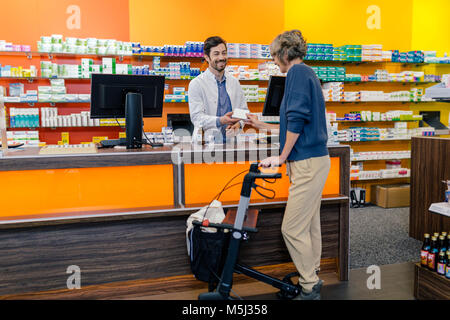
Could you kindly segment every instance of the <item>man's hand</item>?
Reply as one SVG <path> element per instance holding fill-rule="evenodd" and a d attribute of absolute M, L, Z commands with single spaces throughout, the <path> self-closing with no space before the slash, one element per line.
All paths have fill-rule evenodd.
<path fill-rule="evenodd" d="M 231 136 L 235 135 L 239 132 L 240 128 L 240 122 L 238 122 L 232 125 L 231 124 L 226 127 L 226 134 L 227 136 Z"/>
<path fill-rule="evenodd" d="M 271 156 L 273 157 L 269 157 L 263 160 L 259 163 L 259 166 L 266 168 L 269 167 L 275 167 L 280 166 L 286 161 L 279 156 Z"/>
<path fill-rule="evenodd" d="M 223 126 L 225 124 L 229 125 L 233 125 L 241 120 L 239 119 L 232 118 L 233 111 L 232 113 L 232 111 L 227 113 L 224 116 L 220 117 L 220 122 Z"/>

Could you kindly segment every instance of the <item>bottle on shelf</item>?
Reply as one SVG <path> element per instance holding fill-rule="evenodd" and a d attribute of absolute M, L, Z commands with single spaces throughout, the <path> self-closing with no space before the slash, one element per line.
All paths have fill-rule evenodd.
<path fill-rule="evenodd" d="M 447 248 L 447 252 L 449 249 L 449 245 L 448 238 L 449 240 L 448 233 L 446 232 L 442 232 L 441 235 L 444 236 L 445 242 L 444 240 L 445 247 Z"/>
<path fill-rule="evenodd" d="M 446 278 L 450 279 L 450 250 L 448 250 L 447 253 L 447 262 L 445 272 L 446 272 L 445 274 Z"/>
<path fill-rule="evenodd" d="M 437 267 L 436 269 L 438 274 L 441 275 L 445 275 L 446 273 L 447 258 L 446 255 L 444 251 L 440 251 L 437 262 Z"/>
<path fill-rule="evenodd" d="M 436 264 L 439 252 L 437 239 L 434 235 L 432 238 L 430 250 L 428 254 L 427 259 L 428 269 L 432 271 L 436 271 L 436 268 L 437 264 Z"/>
<path fill-rule="evenodd" d="M 424 235 L 424 240 L 423 245 L 421 251 L 421 266 L 426 267 L 427 267 L 428 263 L 427 261 L 428 257 L 428 255 L 431 245 L 430 238 L 430 234 L 426 233 Z"/>
<path fill-rule="evenodd" d="M 439 238 L 439 249 L 440 253 L 442 250 L 445 254 L 447 250 L 446 242 L 446 239 L 442 234 Z"/>

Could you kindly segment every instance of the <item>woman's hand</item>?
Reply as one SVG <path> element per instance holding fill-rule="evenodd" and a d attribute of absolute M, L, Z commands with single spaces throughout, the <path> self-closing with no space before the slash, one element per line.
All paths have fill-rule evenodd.
<path fill-rule="evenodd" d="M 247 116 L 247 120 L 244 120 L 245 124 L 248 124 L 257 129 L 261 129 L 265 128 L 265 123 L 261 121 L 258 120 L 258 116 L 254 114 L 248 113 Z"/>
<path fill-rule="evenodd" d="M 259 166 L 266 168 L 269 167 L 277 167 L 282 165 L 285 161 L 281 156 L 271 156 L 273 157 L 269 157 L 261 161 L 260 160 Z"/>

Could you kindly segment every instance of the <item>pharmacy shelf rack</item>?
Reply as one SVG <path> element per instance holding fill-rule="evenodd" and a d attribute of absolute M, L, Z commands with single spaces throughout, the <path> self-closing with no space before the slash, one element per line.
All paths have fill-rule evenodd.
<path fill-rule="evenodd" d="M 45 127 L 40 126 L 36 127 L 8 127 L 7 130 L 10 131 L 18 131 L 25 130 L 23 131 L 42 129 L 54 130 L 59 129 L 75 129 L 73 128 L 82 129 L 87 129 L 100 130 L 106 128 L 112 128 L 123 129 L 117 125 L 103 125 L 101 126 L 65 126 Z"/>
<path fill-rule="evenodd" d="M 87 53 L 85 54 L 73 53 L 53 52 L 23 51 L 0 51 L 0 55 L 15 56 L 23 55 L 30 59 L 34 56 L 47 57 L 52 60 L 55 57 L 73 57 L 86 58 L 93 57 L 97 58 L 106 57 L 112 57 L 119 58 L 119 62 L 126 58 L 133 58 L 140 59 L 157 57 L 175 59 L 194 59 L 198 60 L 205 59 L 202 57 L 180 56 L 167 56 L 163 54 L 93 54 Z M 382 61 L 352 61 L 330 60 L 305 60 L 306 63 L 328 63 L 345 65 L 350 64 L 356 65 L 367 64 L 381 64 L 392 63 L 404 65 L 426 66 L 427 65 L 442 65 L 447 66 L 450 64 L 444 63 L 432 63 L 424 62 L 420 63 L 414 62 L 404 62 Z M 269 61 L 273 58 L 255 58 L 233 57 L 228 57 L 229 60 L 256 60 Z"/>
<path fill-rule="evenodd" d="M 351 162 L 357 162 L 374 161 L 382 161 L 391 160 L 395 160 L 412 159 L 409 157 L 398 157 L 394 158 L 386 158 L 368 159 L 351 159 Z"/>
<path fill-rule="evenodd" d="M 371 140 L 353 141 L 339 141 L 339 142 L 344 144 L 351 143 L 359 143 L 376 142 L 380 142 L 397 141 L 407 141 L 412 139 L 410 138 L 402 138 L 398 139 L 391 139 L 375 140 Z"/>
<path fill-rule="evenodd" d="M 409 176 L 402 176 L 398 177 L 394 177 L 378 178 L 362 179 L 352 179 L 349 181 L 354 182 L 367 181 L 378 180 L 382 180 L 399 179 L 406 179 L 411 177 Z"/>
<path fill-rule="evenodd" d="M 431 103 L 440 102 L 438 101 L 393 101 L 382 100 L 378 101 L 325 101 L 326 104 L 330 103 L 337 104 L 351 104 L 370 103 L 398 103 L 405 104 L 412 103 L 416 104 L 421 103 Z"/>
<path fill-rule="evenodd" d="M 78 80 L 87 81 L 92 79 L 90 78 L 84 78 L 62 77 L 54 77 L 50 78 L 46 77 L 11 77 L 0 77 L 0 79 L 23 80 L 27 80 L 32 83 L 35 80 L 48 80 L 55 79 L 74 80 Z M 385 84 L 400 84 L 405 85 L 409 84 L 416 85 L 422 85 L 435 83 L 437 82 L 411 82 L 403 81 L 405 82 L 397 81 L 393 82 L 383 81 L 342 81 L 343 83 L 352 84 L 376 83 Z M 250 82 L 254 81 L 255 82 L 267 82 L 270 80 L 264 79 L 238 79 L 239 81 Z M 164 80 L 177 81 L 189 81 L 194 79 L 196 77 L 193 77 L 189 79 L 179 79 L 167 78 Z M 333 82 L 337 82 L 335 81 L 321 81 L 324 83 Z"/>
<path fill-rule="evenodd" d="M 366 121 L 344 120 L 338 120 L 334 121 L 329 121 L 332 123 L 352 123 L 350 124 L 357 123 L 359 124 L 364 123 L 386 123 L 405 122 L 412 122 L 423 121 L 421 120 L 377 120 Z"/>
<path fill-rule="evenodd" d="M 35 106 L 35 104 L 48 103 L 52 106 L 53 106 L 56 104 L 67 104 L 71 103 L 82 104 L 90 103 L 90 101 L 45 101 L 27 102 L 9 102 L 5 101 L 4 103 L 5 105 L 10 104 L 27 104 L 30 106 Z"/>
<path fill-rule="evenodd" d="M 46 52 L 28 51 L 30 52 L 18 51 L 0 51 L 0 55 L 7 56 L 21 56 L 25 55 L 29 59 L 36 57 L 45 57 L 51 60 L 57 57 L 65 58 L 63 57 L 72 58 L 98 58 L 107 57 L 118 58 L 121 63 L 124 58 L 132 58 L 134 55 L 118 54 L 101 54 L 103 55 L 95 54 L 88 54 L 90 53 L 82 54 L 74 53 Z"/>

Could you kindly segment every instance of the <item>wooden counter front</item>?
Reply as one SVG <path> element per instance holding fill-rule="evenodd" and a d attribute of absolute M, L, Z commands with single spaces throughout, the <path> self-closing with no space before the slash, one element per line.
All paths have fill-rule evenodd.
<path fill-rule="evenodd" d="M 36 210 L 20 214 L 20 210 L 0 218 L 0 296 L 65 289 L 67 280 L 70 275 L 66 273 L 68 266 L 75 265 L 80 268 L 82 287 L 113 282 L 152 279 L 191 274 L 186 248 L 186 221 L 189 215 L 208 203 L 212 199 L 200 198 L 203 203 L 185 203 L 184 193 L 191 185 L 185 181 L 185 163 L 161 163 L 174 156 L 174 148 L 169 148 L 156 155 L 152 151 L 108 153 L 95 155 L 103 159 L 110 157 L 113 162 L 118 163 L 117 156 L 127 160 L 127 165 L 109 166 L 107 160 L 92 161 L 92 155 L 76 157 L 77 168 L 70 168 L 71 157 L 51 157 L 45 168 L 45 162 L 38 154 L 17 155 L 14 160 L 0 157 L 0 179 L 10 178 L 5 192 L 22 194 L 22 199 L 18 195 L 14 205 L 18 208 L 33 208 L 23 199 L 28 199 L 19 187 L 28 184 L 28 190 L 41 194 L 58 195 L 59 183 L 66 184 L 72 190 L 66 194 L 73 198 L 83 197 L 94 189 L 104 169 L 109 172 L 102 177 L 111 176 L 101 187 L 108 191 L 123 183 L 122 192 L 134 193 L 133 181 L 149 195 L 140 194 L 138 199 L 128 198 L 128 207 L 119 206 L 124 201 L 117 195 L 110 200 L 117 205 L 101 209 L 97 202 L 88 208 L 83 201 L 76 206 L 43 214 Z M 321 213 L 323 258 L 340 280 L 348 280 L 348 226 L 349 164 L 349 148 L 345 146 L 329 148 L 331 157 L 337 158 L 338 184 L 338 193 L 323 195 Z M 272 200 L 254 198 L 250 204 L 250 208 L 260 210 L 257 225 L 258 231 L 242 248 L 242 262 L 251 266 L 267 266 L 291 261 L 280 232 L 286 199 L 281 192 Z M 237 200 L 224 198 L 222 204 L 225 209 L 237 207 Z M 152 200 L 145 203 L 138 203 L 139 199 L 152 196 L 157 201 L 170 203 L 157 205 Z M 54 179 L 53 189 L 49 183 L 43 184 L 46 175 Z M 184 150 L 175 150 L 175 156 L 182 158 Z M 237 155 L 239 147 L 226 150 Z M 223 174 L 218 164 L 214 175 Z M 275 150 L 269 146 L 259 146 L 258 149 Z M 251 162 L 250 152 L 242 161 Z M 9 165 L 24 169 L 11 171 Z M 36 168 L 32 167 L 31 159 L 36 159 Z M 135 170 L 136 176 L 126 176 Z M 72 173 L 77 179 L 67 179 Z M 206 165 L 210 170 L 217 164 Z M 154 156 L 155 162 L 146 162 Z M 91 176 L 83 178 L 90 171 Z M 48 206 L 41 207 L 48 210 Z"/>

